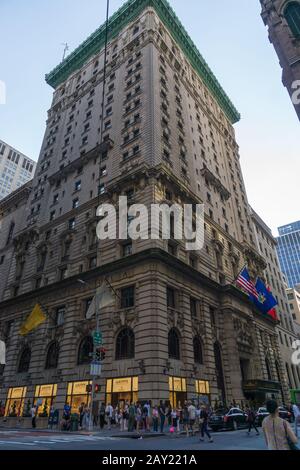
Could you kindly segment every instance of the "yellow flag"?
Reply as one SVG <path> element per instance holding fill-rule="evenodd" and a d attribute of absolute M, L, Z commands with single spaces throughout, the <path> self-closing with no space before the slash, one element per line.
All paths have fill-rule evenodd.
<path fill-rule="evenodd" d="M 31 313 L 23 324 L 20 329 L 20 335 L 24 336 L 37 327 L 45 321 L 47 317 L 46 316 L 42 310 L 39 304 L 36 304 L 33 309 Z"/>

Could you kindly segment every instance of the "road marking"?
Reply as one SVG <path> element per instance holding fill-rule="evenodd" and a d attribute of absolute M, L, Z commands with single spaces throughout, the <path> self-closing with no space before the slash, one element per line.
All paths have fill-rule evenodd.
<path fill-rule="evenodd" d="M 35 446 L 35 444 L 33 443 L 28 443 L 13 441 L 8 440 L 6 441 L 0 441 L 0 444 L 6 445 L 4 444 L 13 445 L 20 445 Z"/>

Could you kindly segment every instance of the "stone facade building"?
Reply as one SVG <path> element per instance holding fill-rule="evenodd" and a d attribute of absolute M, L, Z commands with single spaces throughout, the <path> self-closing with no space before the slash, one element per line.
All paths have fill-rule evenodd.
<path fill-rule="evenodd" d="M 298 332 L 298 327 L 292 314 L 286 289 L 286 282 L 283 274 L 281 271 L 276 248 L 277 243 L 276 238 L 274 238 L 270 229 L 252 208 L 252 216 L 254 224 L 258 247 L 261 255 L 264 256 L 267 262 L 267 267 L 264 274 L 265 280 L 267 285 L 271 290 L 278 302 L 276 309 L 279 322 L 277 329 L 280 349 L 280 356 L 277 357 L 277 361 L 282 360 L 282 365 L 285 372 L 285 377 L 289 389 L 300 389 L 300 368 L 292 364 L 293 342 L 299 339 Z M 285 382 L 282 377 L 279 382 Z M 270 369 L 270 378 L 273 372 Z M 279 363 L 276 368 L 280 370 Z"/>
<path fill-rule="evenodd" d="M 268 28 L 270 42 L 272 43 L 279 58 L 280 64 L 283 70 L 282 79 L 283 84 L 287 89 L 296 110 L 299 119 L 300 121 L 300 29 L 300 0 L 260 0 L 262 7 L 262 17 L 265 24 Z"/>
<path fill-rule="evenodd" d="M 104 119 L 101 123 L 105 32 L 102 26 L 47 76 L 47 81 L 55 90 L 37 170 L 27 202 L 24 223 L 9 241 L 9 268 L 0 266 L 1 290 L 0 294 L 1 334 L 7 342 L 7 362 L 1 381 L 0 400 L 6 400 L 6 413 L 10 412 L 13 402 L 20 410 L 26 401 L 40 398 L 49 405 L 53 400 L 60 410 L 67 400 L 76 409 L 79 403 L 88 401 L 87 385 L 91 379 L 89 366 L 95 320 L 86 320 L 86 313 L 96 288 L 106 277 L 117 293 L 115 305 L 101 310 L 100 323 L 106 354 L 98 384 L 102 387 L 97 399 L 115 403 L 124 400 L 169 400 L 174 404 L 187 398 L 240 403 L 249 398 L 262 403 L 267 396 L 280 396 L 281 385 L 276 379 L 276 361 L 280 354 L 275 322 L 259 313 L 244 294 L 232 285 L 243 265 L 247 264 L 253 277 L 263 272 L 267 263 L 259 253 L 244 185 L 233 125 L 239 119 L 239 115 L 166 0 L 135 0 L 127 2 L 110 20 L 107 62 L 107 80 L 104 91 Z M 99 220 L 95 213 L 100 203 L 109 202 L 116 206 L 120 195 L 127 195 L 129 205 L 140 203 L 150 207 L 152 203 L 205 204 L 205 247 L 199 252 L 186 251 L 185 240 L 109 240 L 97 242 L 96 227 Z M 47 322 L 25 337 L 19 336 L 19 327 L 38 301 L 47 315 Z M 0 250 L 5 251 L 11 215 L 0 205 L 0 211 L 7 220 Z M 269 380 L 266 364 L 267 343 L 273 379 Z M 279 360 L 280 378 L 285 375 Z M 289 392 L 284 386 L 285 401 Z"/>

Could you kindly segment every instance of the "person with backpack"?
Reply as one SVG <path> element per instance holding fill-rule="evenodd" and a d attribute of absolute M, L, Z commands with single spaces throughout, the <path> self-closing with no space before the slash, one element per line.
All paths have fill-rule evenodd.
<path fill-rule="evenodd" d="M 252 428 L 254 428 L 256 432 L 256 435 L 259 436 L 260 434 L 257 427 L 255 422 L 256 420 L 256 415 L 255 411 L 251 408 L 247 407 L 246 409 L 247 419 L 248 425 L 249 425 L 247 434 L 250 435 Z"/>
<path fill-rule="evenodd" d="M 208 430 L 208 424 L 209 414 L 205 405 L 202 405 L 200 409 L 199 423 L 200 427 L 200 432 L 201 434 L 200 441 L 204 442 L 204 438 L 206 434 L 208 438 L 210 443 L 214 442 Z"/>
<path fill-rule="evenodd" d="M 289 423 L 283 419 L 279 415 L 279 408 L 277 402 L 274 400 L 270 400 L 266 403 L 266 407 L 269 414 L 263 421 L 262 426 L 265 438 L 266 443 L 269 450 L 296 450 L 295 447 L 298 441 L 298 439 L 294 433 Z"/>
<path fill-rule="evenodd" d="M 108 423 L 108 429 L 111 430 L 111 426 L 112 422 L 113 414 L 114 411 L 112 405 L 109 403 L 107 406 L 105 411 Z"/>

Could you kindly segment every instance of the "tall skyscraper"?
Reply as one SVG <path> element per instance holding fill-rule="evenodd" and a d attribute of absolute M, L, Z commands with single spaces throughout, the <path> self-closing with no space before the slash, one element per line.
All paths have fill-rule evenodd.
<path fill-rule="evenodd" d="M 294 287 L 300 283 L 300 221 L 277 228 L 280 236 L 277 239 L 278 243 L 277 250 L 281 268 L 286 277 L 289 289 Z"/>
<path fill-rule="evenodd" d="M 1 140 L 0 141 L 0 200 L 4 198 L 12 192 L 33 178 L 36 166 L 36 162 L 35 162 L 23 154 Z"/>
<path fill-rule="evenodd" d="M 268 26 L 269 38 L 275 49 L 278 56 L 283 71 L 282 76 L 282 81 L 288 92 L 291 98 L 300 121 L 300 89 L 299 85 L 300 75 L 300 0 L 260 0 L 262 7 L 262 16 L 264 23 Z"/>
<path fill-rule="evenodd" d="M 233 125 L 239 120 L 239 114 L 166 0 L 130 0 L 110 18 L 108 33 L 108 50 L 105 56 L 105 26 L 101 27 L 49 74 L 46 79 L 54 89 L 53 102 L 48 114 L 47 127 L 31 192 L 19 195 L 18 211 L 26 205 L 24 227 L 14 231 L 13 200 L 0 207 L 4 215 L 0 254 L 11 253 L 0 268 L 0 333 L 7 342 L 7 358 L 0 398 L 6 401 L 6 414 L 17 399 L 20 410 L 26 399 L 53 402 L 61 409 L 67 400 L 75 411 L 80 403 L 89 401 L 90 366 L 96 320 L 85 317 L 96 289 L 107 277 L 117 294 L 114 305 L 101 310 L 100 326 L 106 353 L 98 383 L 102 386 L 100 400 L 117 404 L 125 401 L 168 400 L 174 406 L 188 398 L 203 401 L 237 403 L 250 399 L 263 403 L 268 395 L 289 398 L 274 319 L 260 313 L 243 293 L 232 284 L 246 263 L 252 276 L 261 275 L 266 267 L 266 260 L 259 254 L 248 204 Z M 172 232 L 169 240 L 137 239 L 97 241 L 96 228 L 99 221 L 97 209 L 102 202 L 118 207 L 119 196 L 127 196 L 129 206 L 139 203 L 150 209 L 152 204 L 205 204 L 205 243 L 202 250 L 193 252 L 187 250 L 185 239 L 177 240 Z M 47 321 L 24 339 L 19 334 L 20 326 L 38 301 L 47 314 Z M 108 79 L 104 81 L 104 58 Z"/>

